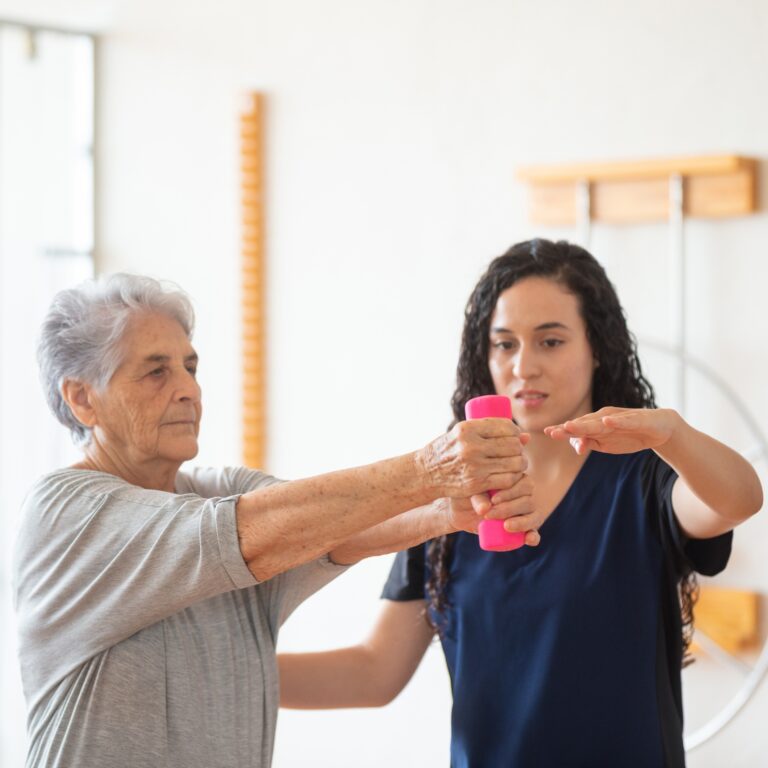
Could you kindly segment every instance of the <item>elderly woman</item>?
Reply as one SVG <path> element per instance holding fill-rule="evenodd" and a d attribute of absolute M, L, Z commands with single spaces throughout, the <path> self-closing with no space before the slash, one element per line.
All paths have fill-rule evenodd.
<path fill-rule="evenodd" d="M 362 467 L 284 484 L 257 470 L 233 468 L 179 472 L 182 463 L 196 456 L 202 394 L 196 378 L 198 357 L 191 343 L 193 315 L 188 297 L 149 278 L 121 275 L 58 293 L 44 324 L 38 354 L 49 406 L 83 447 L 83 461 L 40 478 L 27 497 L 17 550 L 15 584 L 20 631 L 20 656 L 30 735 L 29 766 L 128 767 L 269 766 L 279 699 L 275 647 L 279 627 L 299 603 L 363 556 L 399 549 L 460 528 L 473 529 L 478 511 L 502 518 L 516 514 L 525 497 L 491 506 L 484 491 L 515 488 L 524 469 L 517 427 L 497 419 L 462 424 L 418 451 Z"/>

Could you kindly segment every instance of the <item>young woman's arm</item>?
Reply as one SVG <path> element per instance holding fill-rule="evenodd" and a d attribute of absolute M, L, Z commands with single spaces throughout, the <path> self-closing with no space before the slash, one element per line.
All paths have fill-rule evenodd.
<path fill-rule="evenodd" d="M 709 538 L 730 530 L 763 508 L 763 493 L 759 478 L 753 467 L 738 453 L 711 437 L 694 429 L 679 417 L 681 422 L 668 442 L 655 451 L 680 475 L 673 488 L 672 501 L 676 516 L 684 531 L 693 538 Z"/>
<path fill-rule="evenodd" d="M 717 440 L 692 428 L 676 411 L 669 409 L 634 409 L 605 408 L 561 425 L 546 428 L 545 432 L 555 439 L 569 439 L 579 453 L 592 449 L 612 453 L 626 453 L 651 448 L 678 473 L 679 477 L 674 486 L 672 500 L 675 513 L 684 531 L 693 538 L 710 538 L 730 530 L 761 509 L 763 502 L 762 487 L 754 468 L 736 452 Z"/>
<path fill-rule="evenodd" d="M 434 634 L 425 617 L 425 600 L 398 602 L 387 600 L 368 639 L 359 645 L 325 652 L 278 654 L 280 677 L 280 705 L 287 708 L 304 709 L 315 709 L 383 706 L 393 700 L 402 690 L 414 674 Z"/>

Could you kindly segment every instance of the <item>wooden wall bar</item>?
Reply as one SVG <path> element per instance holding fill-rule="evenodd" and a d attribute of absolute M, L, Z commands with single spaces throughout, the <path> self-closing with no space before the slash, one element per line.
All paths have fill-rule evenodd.
<path fill-rule="evenodd" d="M 242 240 L 242 320 L 243 390 L 242 395 L 243 417 L 243 460 L 246 467 L 261 468 L 265 466 L 266 443 L 265 298 L 265 239 L 264 235 L 265 215 L 264 195 L 265 189 L 264 158 L 264 96 L 257 93 L 250 93 L 240 120 Z"/>

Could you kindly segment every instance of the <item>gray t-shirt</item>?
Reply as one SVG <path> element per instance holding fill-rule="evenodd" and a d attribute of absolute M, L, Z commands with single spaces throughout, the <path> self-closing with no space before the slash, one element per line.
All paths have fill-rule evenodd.
<path fill-rule="evenodd" d="M 66 768 L 218 768 L 267 768 L 271 762 L 279 696 L 275 650 L 278 628 L 303 600 L 345 570 L 324 557 L 258 584 L 244 563 L 237 539 L 235 505 L 238 495 L 279 481 L 265 474 L 241 468 L 178 473 L 175 493 L 142 489 L 106 473 L 67 469 L 41 477 L 25 500 L 14 568 L 15 597 L 19 623 L 21 672 L 27 704 L 30 745 L 27 766 Z"/>

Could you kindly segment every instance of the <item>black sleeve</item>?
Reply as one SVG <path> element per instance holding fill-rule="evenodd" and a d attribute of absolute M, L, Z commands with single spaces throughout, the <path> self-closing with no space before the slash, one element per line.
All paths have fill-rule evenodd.
<path fill-rule="evenodd" d="M 688 537 L 682 529 L 674 513 L 672 502 L 672 490 L 678 474 L 656 454 L 651 451 L 643 469 L 643 483 L 646 509 L 658 522 L 662 546 L 679 578 L 693 571 L 709 576 L 714 576 L 725 568 L 730 557 L 733 537 L 732 531 L 707 539 L 696 539 Z"/>
<path fill-rule="evenodd" d="M 381 595 L 382 598 L 397 601 L 405 601 L 421 599 L 425 599 L 425 543 L 397 553 Z"/>

